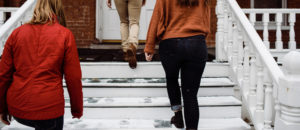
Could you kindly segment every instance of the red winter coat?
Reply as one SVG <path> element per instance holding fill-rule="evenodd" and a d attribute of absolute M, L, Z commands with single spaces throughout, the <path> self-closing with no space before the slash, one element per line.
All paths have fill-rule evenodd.
<path fill-rule="evenodd" d="M 64 110 L 65 104 L 62 79 L 64 75 L 67 84 L 67 88 L 71 99 L 71 111 L 74 117 L 81 117 L 83 112 L 83 102 L 81 76 L 81 69 L 76 45 L 73 34 L 67 29 L 56 22 L 53 24 L 48 24 L 36 25 L 26 24 L 14 30 L 5 45 L 4 50 L 0 64 L 0 113 L 8 112 L 12 115 L 19 118 L 31 120 L 44 120 L 56 118 L 64 115 Z"/>

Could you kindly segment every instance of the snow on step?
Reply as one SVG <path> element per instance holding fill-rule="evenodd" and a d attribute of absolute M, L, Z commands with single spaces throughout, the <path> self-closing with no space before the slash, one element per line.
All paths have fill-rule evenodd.
<path fill-rule="evenodd" d="M 176 130 L 172 124 L 171 126 L 169 120 L 166 119 L 162 120 L 147 120 L 125 119 L 117 119 L 113 120 L 101 119 L 65 119 L 64 130 L 126 130 Z M 199 130 L 250 130 L 250 126 L 242 121 L 241 119 L 237 118 L 230 118 L 228 119 L 200 119 L 199 124 Z M 7 126 L 2 129 L 3 130 L 34 130 L 31 128 L 27 127 L 20 124 L 15 121 L 13 121 L 11 125 L 12 126 Z"/>
<path fill-rule="evenodd" d="M 86 62 L 82 62 L 81 65 L 83 78 L 155 78 L 164 78 L 165 74 L 162 66 L 160 62 L 138 62 L 138 65 L 136 69 L 130 69 L 127 62 L 96 62 L 90 63 Z M 203 77 L 228 77 L 229 75 L 229 64 L 227 63 L 217 63 L 207 62 L 205 70 L 203 74 Z"/>
<path fill-rule="evenodd" d="M 93 108 L 95 107 L 90 108 L 86 107 L 85 109 L 84 107 L 84 113 L 83 117 L 85 118 L 94 119 L 143 119 L 167 119 L 172 117 L 174 113 L 171 111 L 170 107 L 121 107 L 107 108 L 109 107 L 103 108 Z M 225 107 L 221 106 L 217 106 L 215 107 L 200 107 L 200 118 L 240 118 L 241 116 L 241 106 L 227 106 Z M 70 112 L 70 108 L 65 108 L 65 117 L 69 118 L 73 117 L 72 116 Z"/>
<path fill-rule="evenodd" d="M 136 79 L 130 78 L 111 78 L 107 79 L 93 78 L 84 78 L 82 82 L 83 82 L 83 86 L 92 87 L 164 87 L 166 86 L 166 82 L 165 78 L 134 78 Z M 200 85 L 203 87 L 211 87 L 215 86 L 230 87 L 234 86 L 234 84 L 230 79 L 226 78 L 202 78 L 201 83 Z M 180 79 L 179 82 L 180 84 Z"/>
<path fill-rule="evenodd" d="M 156 87 L 158 88 L 153 88 L 143 87 L 139 88 L 135 87 L 117 88 L 102 88 L 88 87 L 84 87 L 83 90 L 83 96 L 86 97 L 166 97 L 168 96 L 166 88 Z M 200 87 L 199 91 L 198 92 L 198 96 L 230 96 L 234 95 L 234 92 L 233 87 Z M 65 89 L 64 92 L 65 97 L 69 97 L 68 94 L 68 92 L 66 88 L 63 89 Z"/>
<path fill-rule="evenodd" d="M 115 97 L 113 98 L 84 98 L 84 106 L 87 107 L 168 107 L 170 106 L 169 99 L 166 97 L 119 97 Z M 241 102 L 235 98 L 231 96 L 221 96 L 217 97 L 199 97 L 198 99 L 199 105 L 200 107 L 215 106 L 240 106 Z M 66 106 L 70 107 L 70 101 L 67 97 L 66 102 Z"/>

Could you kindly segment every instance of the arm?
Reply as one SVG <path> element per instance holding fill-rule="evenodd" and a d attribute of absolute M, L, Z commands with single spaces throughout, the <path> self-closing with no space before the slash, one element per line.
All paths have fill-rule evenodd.
<path fill-rule="evenodd" d="M 14 68 L 13 61 L 13 54 L 11 44 L 12 40 L 12 36 L 10 36 L 7 41 L 5 45 L 4 49 L 0 63 L 0 118 L 3 123 L 9 125 L 10 123 L 11 116 L 8 113 L 6 99 L 6 94 L 8 89 L 11 84 L 13 77 Z"/>
<path fill-rule="evenodd" d="M 68 91 L 70 98 L 71 108 L 71 112 L 73 116 L 73 118 L 80 118 L 83 114 L 83 100 L 81 76 L 81 70 L 80 63 L 79 59 L 76 45 L 74 37 L 72 33 L 70 32 L 66 43 L 67 48 L 65 54 L 64 60 L 64 64 L 63 69 L 64 67 L 64 73 Z"/>
<path fill-rule="evenodd" d="M 146 43 L 145 47 L 144 52 L 150 54 L 154 54 L 155 46 L 155 44 L 159 42 L 160 38 L 159 38 L 162 33 L 162 30 L 159 28 L 162 27 L 164 23 L 163 12 L 163 7 L 161 1 L 162 0 L 157 0 L 156 3 L 152 16 L 150 24 L 148 30 Z"/>

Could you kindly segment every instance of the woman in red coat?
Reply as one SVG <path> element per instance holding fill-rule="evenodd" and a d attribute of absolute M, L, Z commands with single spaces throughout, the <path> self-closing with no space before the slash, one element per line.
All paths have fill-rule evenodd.
<path fill-rule="evenodd" d="M 74 118 L 80 118 L 83 113 L 83 102 L 80 64 L 76 45 L 73 34 L 65 27 L 65 19 L 61 0 L 38 0 L 34 12 L 32 20 L 28 23 L 14 30 L 6 42 L 0 65 L 0 113 L 1 121 L 9 126 L 11 115 L 20 123 L 38 129 L 52 129 L 59 130 L 63 129 L 63 118 L 65 106 L 63 87 L 62 79 L 64 75 L 67 84 L 67 88 L 70 96 L 71 111 Z"/>

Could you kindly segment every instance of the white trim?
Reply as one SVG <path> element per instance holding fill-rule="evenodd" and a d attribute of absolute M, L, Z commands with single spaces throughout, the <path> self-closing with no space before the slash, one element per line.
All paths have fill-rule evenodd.
<path fill-rule="evenodd" d="M 101 43 L 103 39 L 103 18 L 102 20 L 103 16 L 103 0 L 96 0 L 96 26 L 95 30 L 96 28 L 95 32 L 96 31 L 95 35 L 96 33 L 96 38 L 100 40 Z"/>

